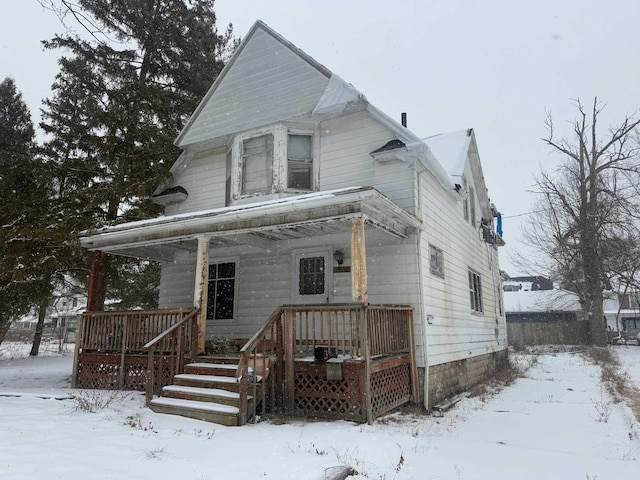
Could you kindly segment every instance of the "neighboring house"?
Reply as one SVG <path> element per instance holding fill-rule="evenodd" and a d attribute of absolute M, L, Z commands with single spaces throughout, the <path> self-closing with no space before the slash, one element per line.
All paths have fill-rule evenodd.
<path fill-rule="evenodd" d="M 517 277 L 503 282 L 505 309 L 507 323 L 538 323 L 564 321 L 574 321 L 582 319 L 582 311 L 578 295 L 572 292 L 553 286 L 552 282 L 536 280 L 543 277 Z"/>
<path fill-rule="evenodd" d="M 74 342 L 75 338 L 76 324 L 78 315 L 86 310 L 86 296 L 82 293 L 78 293 L 76 286 L 65 291 L 57 288 L 49 300 L 49 304 L 46 311 L 44 323 L 44 335 L 58 340 L 63 340 L 67 342 Z M 29 314 L 21 318 L 11 326 L 10 333 L 14 338 L 32 339 L 35 331 L 38 320 L 38 316 L 37 311 L 32 310 Z"/>
<path fill-rule="evenodd" d="M 318 409 L 344 411 L 345 418 L 357 406 L 337 407 L 317 394 L 329 396 L 348 371 L 364 361 L 363 373 L 352 378 L 349 390 L 365 375 L 360 391 L 370 419 L 379 399 L 375 392 L 393 383 L 427 407 L 488 377 L 506 358 L 506 333 L 497 249 L 503 243 L 493 224 L 498 212 L 489 201 L 473 129 L 423 139 L 370 104 L 360 92 L 259 21 L 255 24 L 175 141 L 183 151 L 171 170 L 173 178 L 158 189 L 152 199 L 165 207 L 165 216 L 82 233 L 80 242 L 95 253 L 89 292 L 89 310 L 93 310 L 102 254 L 126 255 L 159 261 L 162 265 L 159 308 L 179 312 L 196 308 L 199 352 L 221 336 L 245 344 L 245 352 L 266 345 L 275 362 L 286 365 L 281 377 L 284 393 L 273 393 L 297 412 L 321 415 Z M 107 360 L 104 356 L 92 363 L 89 352 L 107 351 L 88 337 L 79 350 L 73 379 L 84 385 L 82 371 L 98 372 Z M 116 322 L 110 314 L 86 313 L 85 329 L 98 320 Z M 405 394 L 390 393 L 396 405 L 408 399 Z M 314 363 L 301 365 L 311 346 Z M 305 398 L 302 392 L 310 382 L 315 385 Z M 128 373 L 121 373 L 120 384 L 127 385 Z M 342 362 L 339 375 L 331 362 Z M 237 381 L 244 380 L 240 362 Z M 409 368 L 415 364 L 419 379 Z"/>
<path fill-rule="evenodd" d="M 604 312 L 607 322 L 607 328 L 612 342 L 617 343 L 629 341 L 640 343 L 638 336 L 640 333 L 640 295 L 637 291 L 628 293 L 612 294 L 605 298 L 604 307 Z"/>

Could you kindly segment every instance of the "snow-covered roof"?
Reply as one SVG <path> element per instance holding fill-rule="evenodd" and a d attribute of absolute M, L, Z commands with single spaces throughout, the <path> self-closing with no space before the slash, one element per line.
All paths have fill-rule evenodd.
<path fill-rule="evenodd" d="M 458 177 L 462 176 L 467 162 L 469 149 L 472 138 L 470 129 L 440 134 L 425 138 L 424 140 L 447 173 L 454 177 Z"/>
<path fill-rule="evenodd" d="M 350 187 L 328 191 L 323 191 L 265 201 L 160 217 L 104 227 L 95 231 L 83 231 L 79 235 L 81 245 L 91 250 L 100 250 L 124 254 L 122 250 L 134 247 L 148 247 L 197 238 L 202 235 L 223 239 L 242 234 L 251 234 L 271 239 L 290 238 L 291 231 L 303 227 L 318 230 L 317 234 L 328 231 L 328 222 L 338 229 L 346 229 L 350 223 L 344 221 L 356 217 L 364 218 L 367 223 L 397 237 L 405 237 L 407 227 L 419 228 L 422 224 L 416 217 L 408 213 L 372 187 Z"/>
<path fill-rule="evenodd" d="M 503 293 L 505 313 L 560 312 L 580 312 L 581 308 L 578 295 L 572 292 L 560 289 L 531 291 L 523 289 L 519 291 L 506 291 Z"/>

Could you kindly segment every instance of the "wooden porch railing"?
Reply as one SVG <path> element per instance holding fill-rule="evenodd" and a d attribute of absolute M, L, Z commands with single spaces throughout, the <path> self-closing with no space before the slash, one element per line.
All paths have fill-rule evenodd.
<path fill-rule="evenodd" d="M 197 319 L 200 309 L 195 309 L 181 320 L 145 344 L 143 348 L 148 351 L 148 362 L 146 388 L 146 405 L 150 403 L 154 394 L 159 394 L 161 389 L 160 382 L 156 382 L 156 364 L 159 369 L 168 367 L 167 376 L 172 379 L 177 374 L 184 373 L 185 357 L 188 352 L 192 360 L 198 353 L 198 324 Z"/>
<path fill-rule="evenodd" d="M 77 345 L 82 351 L 115 352 L 120 352 L 124 350 L 132 352 L 144 352 L 144 344 L 177 323 L 186 316 L 192 313 L 192 309 L 177 309 L 175 310 L 135 311 L 114 311 L 86 312 L 79 315 L 79 321 L 77 337 Z"/>
<path fill-rule="evenodd" d="M 127 354 L 146 353 L 145 344 L 150 340 L 178 323 L 194 311 L 190 309 L 175 309 L 173 310 L 136 311 L 112 311 L 86 312 L 78 316 L 73 377 L 74 386 L 77 375 L 79 355 L 85 353 L 95 353 L 120 354 L 119 382 L 121 389 L 124 385 L 124 377 L 126 372 L 125 363 Z"/>
<path fill-rule="evenodd" d="M 403 353 L 409 353 L 411 358 L 412 391 L 417 402 L 417 371 L 415 363 L 415 342 L 413 328 L 413 308 L 406 306 L 397 306 L 358 304 L 321 304 L 317 305 L 286 305 L 278 308 L 259 331 L 243 346 L 237 373 L 240 384 L 240 424 L 247 423 L 248 391 L 254 391 L 253 416 L 255 420 L 255 407 L 258 403 L 256 397 L 258 377 L 263 372 L 272 374 L 271 384 L 271 400 L 269 408 L 273 409 L 276 402 L 284 406 L 285 413 L 292 413 L 294 409 L 295 389 L 295 358 L 314 358 L 317 346 L 326 349 L 328 356 L 349 359 L 359 359 L 365 363 L 365 397 L 367 401 L 367 420 L 372 421 L 370 386 L 371 358 Z M 266 390 L 262 387 L 262 402 L 265 409 Z M 254 374 L 250 375 L 250 367 Z M 281 387 L 277 391 L 275 385 Z"/>

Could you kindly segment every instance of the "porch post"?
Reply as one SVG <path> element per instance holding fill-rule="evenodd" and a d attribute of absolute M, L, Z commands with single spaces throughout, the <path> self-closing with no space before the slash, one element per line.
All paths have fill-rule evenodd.
<path fill-rule="evenodd" d="M 92 252 L 92 256 L 89 280 L 88 282 L 87 303 L 87 311 L 97 311 L 98 296 L 101 282 L 101 272 L 100 272 L 102 260 L 103 252 L 98 250 Z"/>
<path fill-rule="evenodd" d="M 359 217 L 352 220 L 351 249 L 351 266 L 352 288 L 352 301 L 355 303 L 368 303 L 367 286 L 366 254 L 364 225 L 364 218 Z"/>
<path fill-rule="evenodd" d="M 208 287 L 209 244 L 209 236 L 198 237 L 198 243 L 195 278 L 194 297 L 194 308 L 200 308 L 201 310 L 197 320 L 198 326 L 198 353 L 204 353 L 205 349 L 205 338 L 207 309 Z"/>

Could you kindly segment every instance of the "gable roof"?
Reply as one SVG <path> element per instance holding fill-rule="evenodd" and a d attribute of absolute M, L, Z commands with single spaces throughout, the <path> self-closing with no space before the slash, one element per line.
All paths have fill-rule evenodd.
<path fill-rule="evenodd" d="M 316 107 L 331 78 L 331 72 L 259 20 L 252 27 L 230 60 L 225 66 L 177 138 L 175 144 L 182 148 L 209 139 L 309 113 Z"/>
<path fill-rule="evenodd" d="M 432 172 L 441 185 L 447 190 L 453 189 L 454 183 L 423 141 L 419 137 L 371 104 L 361 92 L 312 58 L 258 19 L 252 27 L 230 60 L 225 66 L 174 142 L 183 152 L 171 168 L 171 174 L 176 175 L 190 160 L 194 152 L 226 144 L 231 134 L 284 120 L 307 119 L 322 120 L 341 115 L 346 112 L 365 111 L 373 118 L 385 126 L 402 142 L 406 144 L 407 150 L 399 159 L 411 166 L 417 161 Z M 165 185 L 158 188 L 158 194 Z"/>

